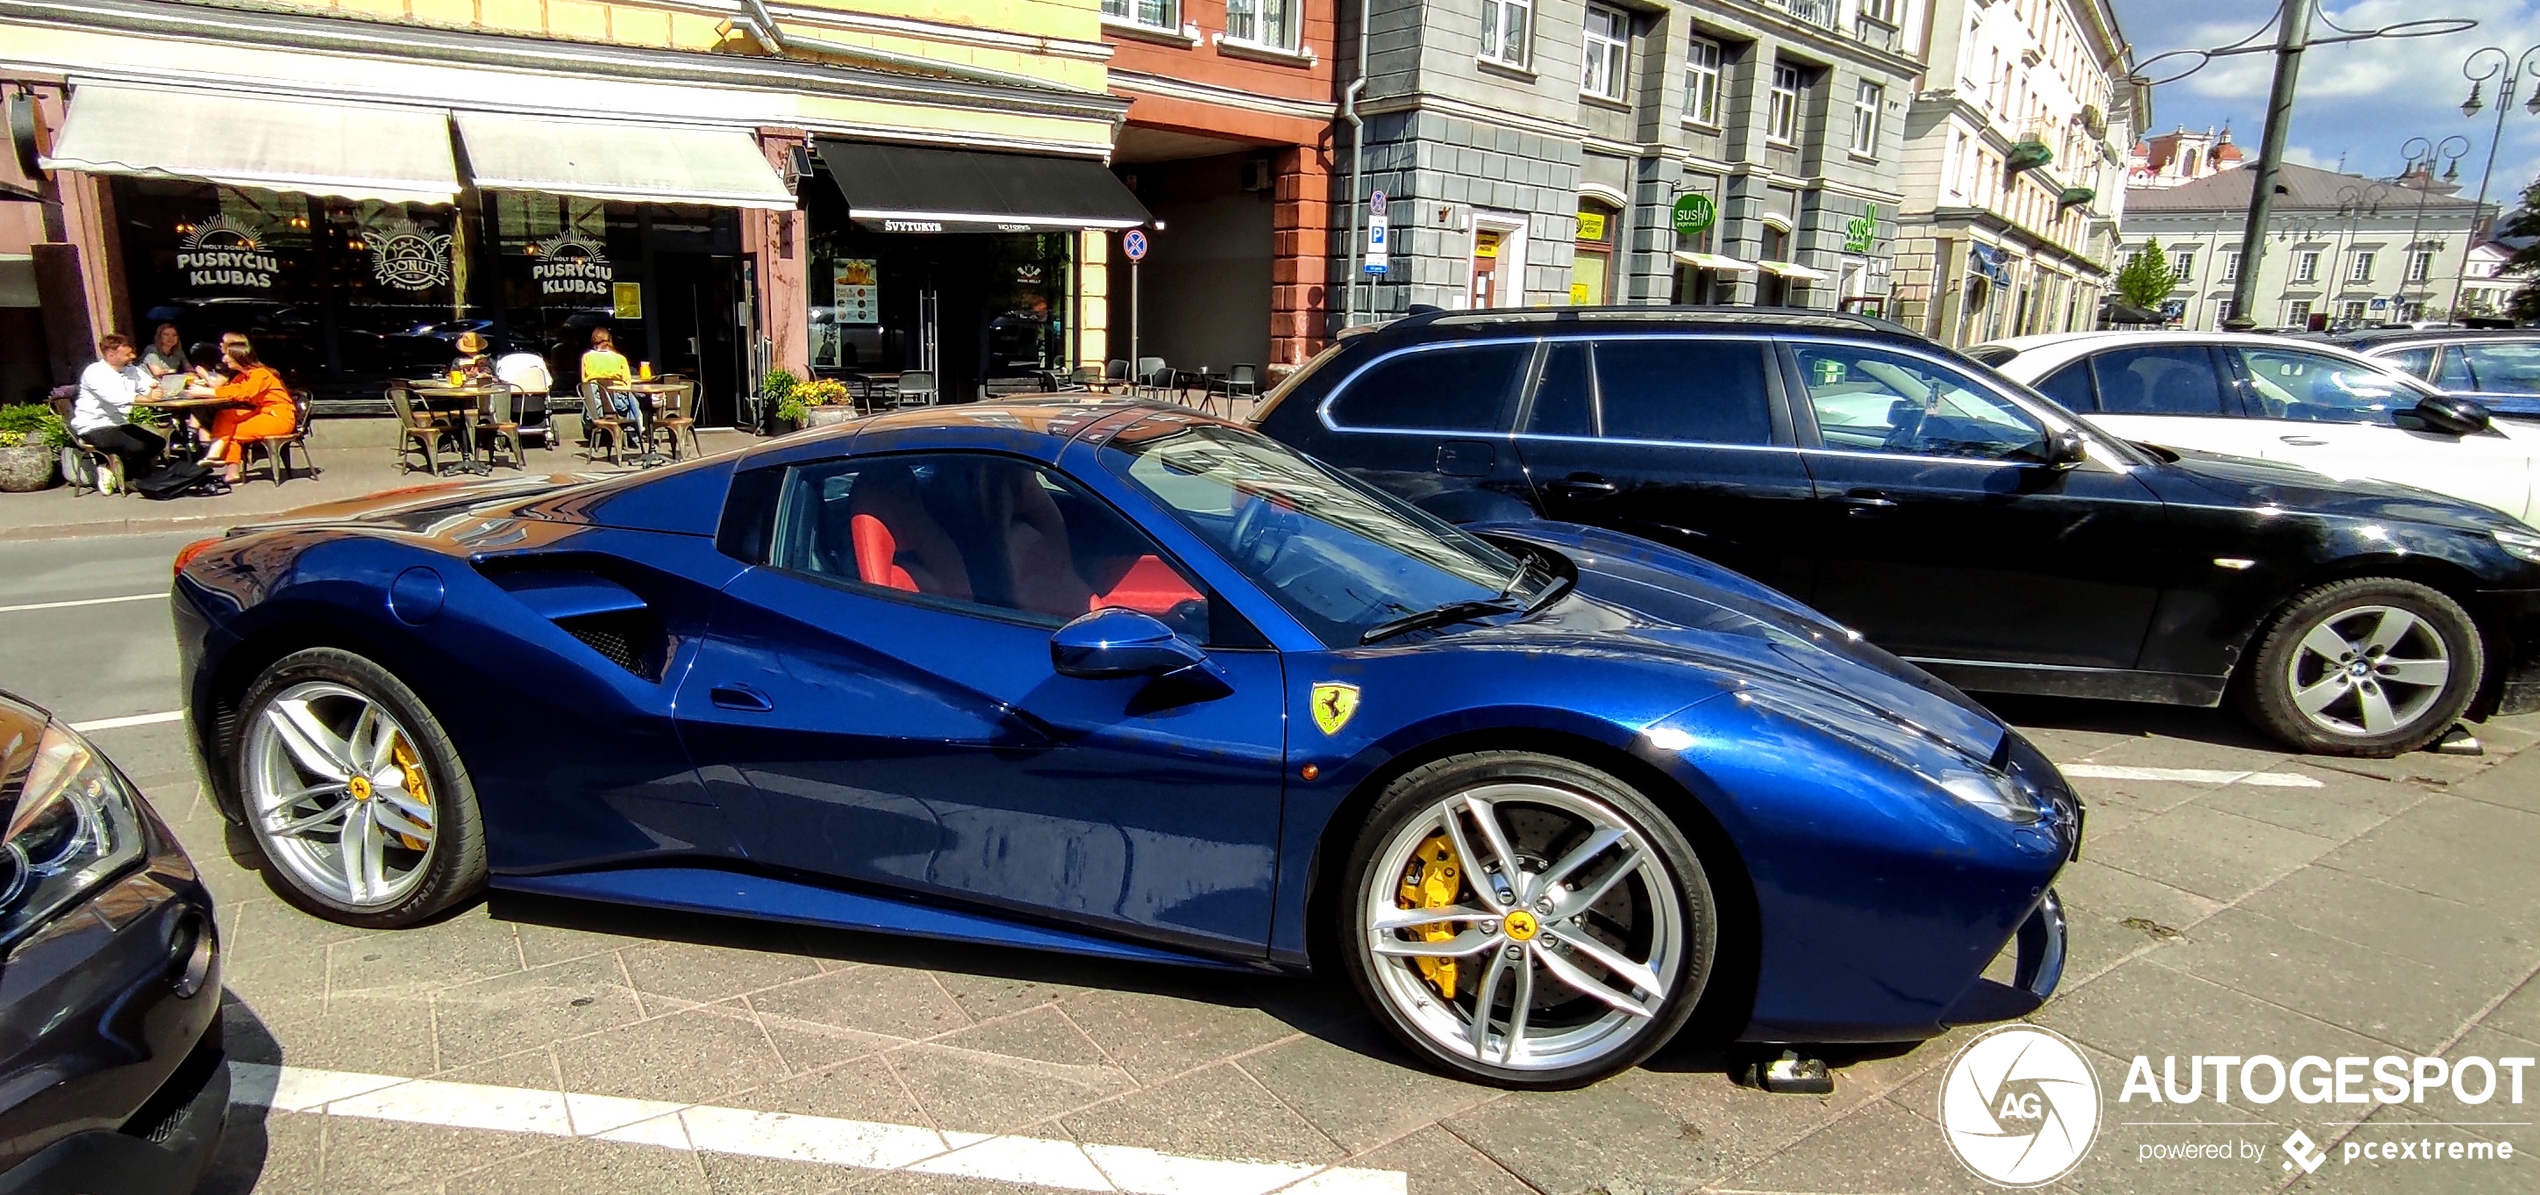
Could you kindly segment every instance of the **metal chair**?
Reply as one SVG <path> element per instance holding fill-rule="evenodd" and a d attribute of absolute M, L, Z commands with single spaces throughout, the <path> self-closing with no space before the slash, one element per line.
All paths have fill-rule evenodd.
<path fill-rule="evenodd" d="M 1123 359 L 1109 359 L 1106 364 L 1100 388 L 1107 393 L 1130 387 L 1130 375 L 1129 362 Z"/>
<path fill-rule="evenodd" d="M 65 479 L 75 493 L 103 493 L 103 478 L 112 477 L 118 493 L 130 493 L 121 457 L 92 446 L 74 434 L 60 458 Z M 76 401 L 75 397 L 57 395 L 48 400 L 54 414 L 68 424 Z"/>
<path fill-rule="evenodd" d="M 665 439 L 674 460 L 680 457 L 679 439 L 682 434 L 686 435 L 692 455 L 702 455 L 702 448 L 697 438 L 694 420 L 698 386 L 695 382 L 682 380 L 680 388 L 665 397 L 660 412 L 653 420 L 647 432 L 648 437 L 658 435 Z"/>
<path fill-rule="evenodd" d="M 1138 397 L 1151 397 L 1161 401 L 1169 400 L 1176 381 L 1176 374 L 1161 357 L 1141 357 L 1138 361 L 1137 379 L 1135 392 Z"/>
<path fill-rule="evenodd" d="M 508 384 L 495 384 L 487 396 L 484 418 L 477 422 L 475 432 L 477 443 L 486 447 L 489 465 L 493 447 L 506 443 L 510 446 L 513 466 L 522 469 L 526 467 L 521 424 L 518 418 L 519 392 Z"/>
<path fill-rule="evenodd" d="M 312 409 L 311 395 L 295 392 L 295 428 L 287 435 L 240 440 L 242 480 L 246 470 L 253 467 L 254 459 L 260 455 L 269 463 L 273 479 L 277 486 L 283 483 L 289 474 L 290 451 L 294 448 L 299 449 L 306 474 L 313 478 L 322 472 L 310 458 L 306 440 L 311 425 Z"/>
<path fill-rule="evenodd" d="M 438 443 L 447 430 L 446 423 L 428 411 L 418 410 L 412 389 L 399 383 L 386 387 L 386 396 L 399 425 L 399 436 L 396 448 L 396 460 L 401 472 L 411 472 L 410 458 L 417 450 L 423 454 L 429 471 L 437 475 L 440 471 Z"/>
<path fill-rule="evenodd" d="M 608 458 L 611 463 L 621 463 L 621 452 L 624 445 L 628 420 L 617 412 L 608 383 L 600 380 L 585 380 L 580 388 L 584 407 L 584 460 L 595 459 L 603 438 L 607 440 Z"/>
<path fill-rule="evenodd" d="M 896 391 L 895 405 L 903 406 L 910 405 L 914 402 L 923 405 L 936 405 L 939 400 L 936 377 L 933 371 L 921 370 L 910 370 L 900 375 Z"/>
<path fill-rule="evenodd" d="M 1225 412 L 1229 418 L 1233 415 L 1232 401 L 1239 395 L 1258 399 L 1259 393 L 1259 369 L 1255 364 L 1235 364 L 1225 376 L 1211 379 L 1202 400 L 1201 409 L 1205 412 L 1210 401 L 1221 396 L 1226 399 Z"/>

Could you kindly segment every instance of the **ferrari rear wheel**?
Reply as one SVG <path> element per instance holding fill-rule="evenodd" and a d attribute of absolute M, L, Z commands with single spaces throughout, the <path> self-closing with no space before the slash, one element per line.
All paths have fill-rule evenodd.
<path fill-rule="evenodd" d="M 1572 761 L 1528 752 L 1498 751 L 1454 756 L 1400 777 L 1378 801 L 1351 857 L 1340 937 L 1353 981 L 1384 1022 L 1406 1043 L 1452 1073 L 1506 1087 L 1559 1088 L 1591 1083 L 1637 1064 L 1666 1043 L 1689 1017 L 1705 985 L 1716 946 L 1715 906 L 1700 859 L 1662 810 L 1624 783 Z"/>
<path fill-rule="evenodd" d="M 410 688 L 375 663 L 354 653 L 328 648 L 302 651 L 277 662 L 251 686 L 243 702 L 238 741 L 233 746 L 238 793 L 250 830 L 283 894 L 310 912 L 344 924 L 390 929 L 419 922 L 472 895 L 487 874 L 482 828 L 468 775 L 442 728 Z"/>

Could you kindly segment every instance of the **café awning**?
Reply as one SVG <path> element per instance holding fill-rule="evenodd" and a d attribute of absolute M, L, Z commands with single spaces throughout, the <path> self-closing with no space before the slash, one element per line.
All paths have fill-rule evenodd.
<path fill-rule="evenodd" d="M 1823 282 L 1832 278 L 1828 273 L 1786 261 L 1764 260 L 1754 264 L 1763 271 L 1786 279 L 1804 282 Z"/>
<path fill-rule="evenodd" d="M 794 210 L 796 202 L 748 130 L 511 115 L 460 110 L 454 113 L 472 181 L 480 189 L 537 192 L 625 202 L 687 203 L 723 207 Z"/>
<path fill-rule="evenodd" d="M 1748 273 L 1757 270 L 1755 264 L 1724 255 L 1691 251 L 1675 251 L 1672 259 L 1681 264 L 1701 269 L 1730 272 Z"/>
<path fill-rule="evenodd" d="M 453 203 L 460 189 L 445 112 L 431 109 L 293 102 L 205 91 L 180 92 L 83 84 L 74 87 L 67 121 L 43 169 L 204 181 L 219 184 L 381 202 Z"/>
<path fill-rule="evenodd" d="M 1152 217 L 1122 182 L 1096 160 L 851 142 L 822 138 L 818 151 L 858 223 L 883 232 L 977 232 L 1131 228 L 1148 224 Z"/>

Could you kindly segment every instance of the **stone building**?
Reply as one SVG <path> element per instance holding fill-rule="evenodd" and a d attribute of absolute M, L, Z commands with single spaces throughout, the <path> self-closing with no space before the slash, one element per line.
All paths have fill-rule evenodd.
<path fill-rule="evenodd" d="M 2227 125 L 2217 132 L 2210 127 L 2202 132 L 2190 132 L 2182 126 L 2169 133 L 2142 139 L 2129 148 L 2126 187 L 2138 189 L 2156 189 L 2180 185 L 2248 164 L 2245 154 L 2233 141 Z"/>

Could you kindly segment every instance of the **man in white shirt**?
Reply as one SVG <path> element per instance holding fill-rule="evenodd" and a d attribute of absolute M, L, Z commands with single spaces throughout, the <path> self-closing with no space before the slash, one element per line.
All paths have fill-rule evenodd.
<path fill-rule="evenodd" d="M 153 381 L 136 362 L 138 354 L 130 340 L 119 334 L 108 334 L 98 340 L 99 360 L 84 369 L 69 424 L 74 435 L 84 443 L 121 459 L 127 480 L 145 475 L 155 466 L 166 446 L 163 437 L 128 421 L 132 402 L 153 388 Z M 108 479 L 101 478 L 101 488 L 107 488 Z"/>

